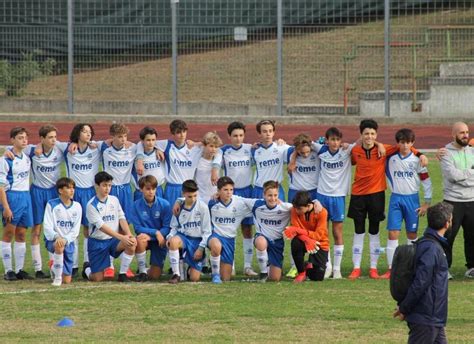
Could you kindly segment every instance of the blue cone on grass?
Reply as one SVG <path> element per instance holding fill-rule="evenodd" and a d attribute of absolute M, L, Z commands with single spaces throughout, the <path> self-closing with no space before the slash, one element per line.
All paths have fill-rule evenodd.
<path fill-rule="evenodd" d="M 70 327 L 74 326 L 74 321 L 71 319 L 67 317 L 62 318 L 57 324 L 58 327 Z"/>

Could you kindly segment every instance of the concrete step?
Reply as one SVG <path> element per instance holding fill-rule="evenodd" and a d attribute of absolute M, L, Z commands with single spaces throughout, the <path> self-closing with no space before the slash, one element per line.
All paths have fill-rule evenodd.
<path fill-rule="evenodd" d="M 296 114 L 303 115 L 319 115 L 323 116 L 344 115 L 344 106 L 337 104 L 301 104 L 297 105 L 287 105 L 287 114 L 290 115 Z M 355 105 L 348 105 L 348 115 L 359 115 L 359 106 Z"/>
<path fill-rule="evenodd" d="M 435 85 L 456 86 L 474 86 L 474 76 L 470 77 L 442 77 L 430 78 L 428 81 L 429 85 Z"/>
<path fill-rule="evenodd" d="M 379 90 L 380 91 L 361 92 L 359 96 L 359 100 L 376 101 L 383 101 L 385 98 L 385 91 Z M 394 90 L 390 92 L 390 99 L 393 100 L 407 100 L 405 101 L 413 100 L 413 92 L 406 90 Z M 430 97 L 430 91 L 426 90 L 416 92 L 418 102 L 419 101 L 424 100 L 428 100 Z"/>

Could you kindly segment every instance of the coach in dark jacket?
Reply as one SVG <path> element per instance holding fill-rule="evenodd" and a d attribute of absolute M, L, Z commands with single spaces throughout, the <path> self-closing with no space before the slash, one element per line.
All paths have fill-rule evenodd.
<path fill-rule="evenodd" d="M 417 244 L 415 259 L 415 275 L 406 297 L 400 304 L 394 316 L 407 321 L 409 329 L 409 336 L 408 343 L 447 343 L 445 328 L 447 320 L 448 302 L 448 264 L 445 251 L 449 249 L 449 245 L 443 234 L 451 228 L 453 206 L 447 203 L 441 202 L 429 208 L 427 212 L 428 227 L 424 234 L 429 240 L 424 240 Z"/>

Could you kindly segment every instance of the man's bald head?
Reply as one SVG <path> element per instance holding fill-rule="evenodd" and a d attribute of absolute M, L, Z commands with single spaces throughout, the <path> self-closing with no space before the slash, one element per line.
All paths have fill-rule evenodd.
<path fill-rule="evenodd" d="M 468 145 L 469 141 L 469 129 L 466 123 L 462 122 L 455 122 L 452 128 L 452 135 L 454 140 L 459 146 L 464 147 Z"/>

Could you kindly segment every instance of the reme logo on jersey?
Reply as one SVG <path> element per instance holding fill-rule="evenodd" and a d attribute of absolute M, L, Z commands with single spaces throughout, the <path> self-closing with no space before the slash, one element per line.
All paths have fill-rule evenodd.
<path fill-rule="evenodd" d="M 297 166 L 297 171 L 301 173 L 308 173 L 315 172 L 317 171 L 317 167 L 314 165 L 310 166 Z"/>
<path fill-rule="evenodd" d="M 56 171 L 56 166 L 37 166 L 36 170 L 42 173 L 50 173 Z"/>
<path fill-rule="evenodd" d="M 159 161 L 155 161 L 157 162 L 144 162 L 144 169 L 147 170 L 155 169 L 160 167 L 161 165 Z"/>
<path fill-rule="evenodd" d="M 261 217 L 260 222 L 266 225 L 275 226 L 281 225 L 282 224 L 282 220 L 280 220 L 266 219 L 262 218 Z"/>
<path fill-rule="evenodd" d="M 235 224 L 236 222 L 236 218 L 234 217 L 214 217 L 215 223 L 222 224 Z"/>
<path fill-rule="evenodd" d="M 68 228 L 72 228 L 74 226 L 74 222 L 72 221 L 61 220 L 57 220 L 56 223 L 58 227 Z"/>
<path fill-rule="evenodd" d="M 414 176 L 414 172 L 412 171 L 393 171 L 394 177 L 403 178 L 413 178 Z"/>
<path fill-rule="evenodd" d="M 113 215 L 104 215 L 102 218 L 103 221 L 106 222 L 111 222 L 115 220 L 115 215 L 111 214 Z"/>
<path fill-rule="evenodd" d="M 108 166 L 121 168 L 122 167 L 128 167 L 130 163 L 130 161 L 108 161 Z"/>
<path fill-rule="evenodd" d="M 183 224 L 183 228 L 185 229 L 189 229 L 196 228 L 201 226 L 201 221 L 189 221 L 191 222 L 187 222 Z"/>
<path fill-rule="evenodd" d="M 176 159 L 174 159 L 173 162 L 173 164 L 178 166 L 179 167 L 192 167 L 192 161 L 184 161 Z"/>
<path fill-rule="evenodd" d="M 230 161 L 228 161 L 229 168 L 230 167 L 249 167 L 251 164 L 249 159 L 246 160 Z"/>
<path fill-rule="evenodd" d="M 18 176 L 17 174 L 18 179 L 20 179 L 27 178 L 29 175 L 29 171 L 26 171 L 18 173 Z"/>
<path fill-rule="evenodd" d="M 280 160 L 279 158 L 276 158 L 272 159 L 266 160 L 259 162 L 259 166 L 262 167 L 267 167 L 274 166 L 280 164 Z"/>
<path fill-rule="evenodd" d="M 83 171 L 92 170 L 93 165 L 91 164 L 93 163 L 87 164 L 78 164 L 74 163 L 72 164 L 71 165 L 72 169 L 78 171 Z"/>
<path fill-rule="evenodd" d="M 324 161 L 323 163 L 323 167 L 330 169 L 342 168 L 344 165 L 343 161 L 333 162 L 328 162 Z"/>

